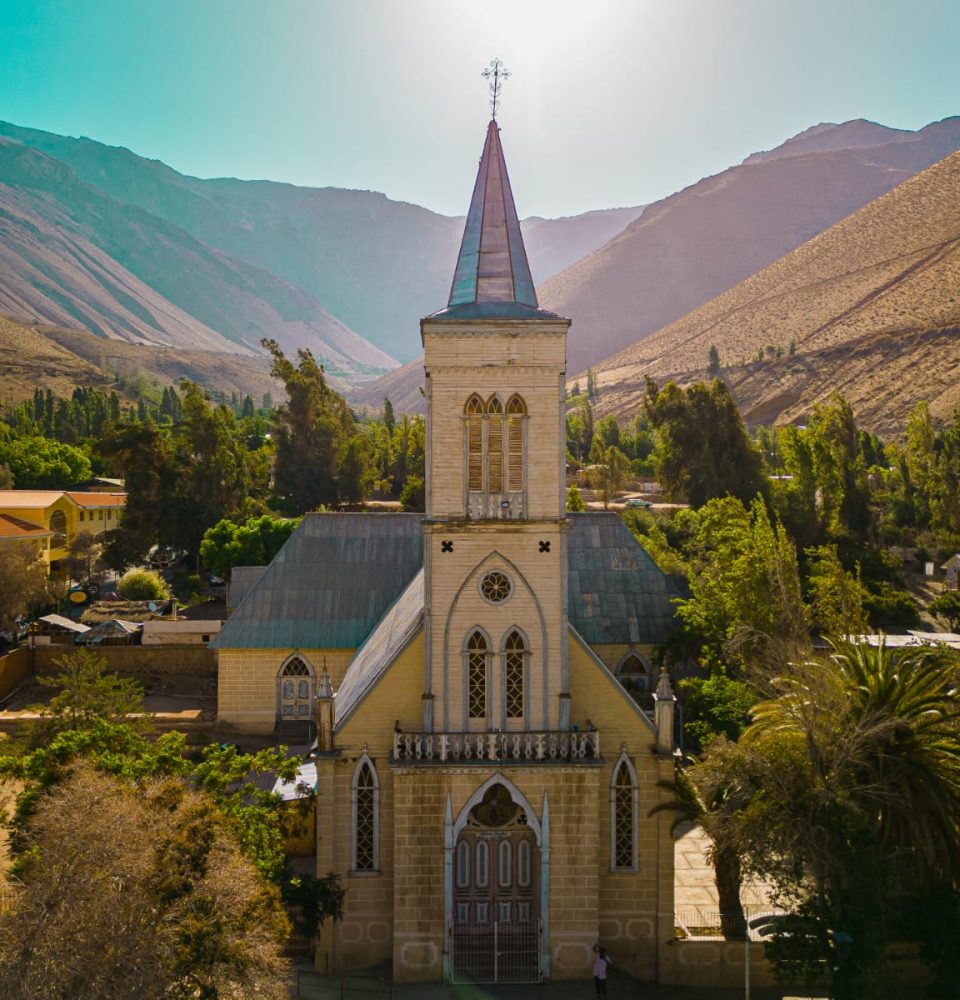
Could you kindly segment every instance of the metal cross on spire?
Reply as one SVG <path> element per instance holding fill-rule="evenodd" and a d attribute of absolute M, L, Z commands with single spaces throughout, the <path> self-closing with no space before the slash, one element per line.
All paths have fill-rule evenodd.
<path fill-rule="evenodd" d="M 504 80 L 511 75 L 500 58 L 496 58 L 490 62 L 489 67 L 483 70 L 481 75 L 488 81 L 491 98 L 490 105 L 493 120 L 495 120 L 499 103 Z"/>

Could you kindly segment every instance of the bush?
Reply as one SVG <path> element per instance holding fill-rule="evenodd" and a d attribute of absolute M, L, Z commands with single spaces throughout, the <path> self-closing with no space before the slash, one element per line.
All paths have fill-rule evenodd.
<path fill-rule="evenodd" d="M 867 592 L 864 596 L 863 605 L 871 625 L 883 629 L 894 627 L 915 627 L 920 621 L 917 606 L 908 594 L 888 584 L 881 584 L 876 590 Z"/>
<path fill-rule="evenodd" d="M 169 590 L 166 583 L 156 571 L 143 569 L 131 569 L 119 580 L 117 589 L 119 594 L 127 600 L 164 600 L 170 597 Z"/>

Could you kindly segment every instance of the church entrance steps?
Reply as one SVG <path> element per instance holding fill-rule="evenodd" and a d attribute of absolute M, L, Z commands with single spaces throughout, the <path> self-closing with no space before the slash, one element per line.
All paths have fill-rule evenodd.
<path fill-rule="evenodd" d="M 394 733 L 393 762 L 406 764 L 467 763 L 507 763 L 520 762 L 528 764 L 572 763 L 604 765 L 600 753 L 600 733 L 593 728 L 586 731 L 544 731 L 456 733 L 408 733 L 400 731 Z"/>

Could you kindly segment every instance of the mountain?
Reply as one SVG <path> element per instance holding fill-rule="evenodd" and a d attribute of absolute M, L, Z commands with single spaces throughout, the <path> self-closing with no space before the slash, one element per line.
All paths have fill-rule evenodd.
<path fill-rule="evenodd" d="M 288 353 L 307 346 L 335 373 L 357 381 L 395 366 L 394 360 L 346 327 L 302 289 L 206 245 L 179 228 L 135 206 L 122 204 L 97 188 L 80 180 L 68 165 L 33 148 L 0 137 L 0 310 L 23 317 L 89 329 L 101 335 L 168 346 L 246 353 L 262 353 L 260 338 L 273 337 Z"/>
<path fill-rule="evenodd" d="M 742 163 L 647 207 L 641 216 L 603 247 L 539 288 L 540 305 L 573 319 L 568 352 L 568 369 L 572 374 L 598 362 L 691 311 L 777 259 L 960 146 L 960 118 L 950 118 L 906 135 L 861 121 L 819 128 L 801 135 L 759 161 Z M 894 141 L 864 147 L 866 139 L 883 136 Z"/>
<path fill-rule="evenodd" d="M 465 220 L 443 216 L 415 205 L 394 201 L 379 193 L 328 188 L 307 188 L 283 183 L 229 179 L 204 180 L 183 175 L 163 163 L 88 139 L 66 137 L 0 122 L 0 135 L 42 152 L 69 166 L 77 177 L 127 206 L 134 206 L 185 231 L 205 245 L 285 280 L 306 292 L 341 321 L 393 357 L 404 361 L 419 354 L 419 318 L 445 305 Z M 639 215 L 643 208 L 593 212 L 563 220 L 529 219 L 524 225 L 534 280 L 543 281 L 599 247 Z"/>
<path fill-rule="evenodd" d="M 841 124 L 833 123 L 821 123 L 805 130 L 771 150 L 750 154 L 743 162 L 747 164 L 765 162 L 775 159 L 821 151 L 864 148 L 893 142 L 912 141 L 917 137 L 917 133 L 909 130 L 896 129 L 862 119 L 854 119 Z"/>
<path fill-rule="evenodd" d="M 722 372 L 750 422 L 800 422 L 836 388 L 849 399 L 862 426 L 888 436 L 902 433 L 907 415 L 918 400 L 927 400 L 934 416 L 947 418 L 960 403 L 960 151 L 936 163 L 703 306 L 602 363 L 595 369 L 599 390 L 598 411 L 628 415 L 640 409 L 647 374 L 661 382 L 670 377 L 682 383 L 705 377 L 710 347 L 717 347 Z"/>
<path fill-rule="evenodd" d="M 161 348 L 100 337 L 85 331 L 47 326 L 29 326 L 0 315 L 0 402 L 18 402 L 31 397 L 37 386 L 51 390 L 56 396 L 68 397 L 77 386 L 117 389 L 121 396 L 125 395 L 121 387 L 143 377 L 162 386 L 178 385 L 182 379 L 189 379 L 203 386 L 229 395 L 235 392 L 240 397 L 250 394 L 259 406 L 265 392 L 282 399 L 282 387 L 271 378 L 267 358 L 172 348 Z"/>

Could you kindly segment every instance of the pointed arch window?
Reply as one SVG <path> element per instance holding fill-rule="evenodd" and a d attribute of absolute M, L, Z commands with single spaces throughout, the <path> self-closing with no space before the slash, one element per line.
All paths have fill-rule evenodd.
<path fill-rule="evenodd" d="M 524 452 L 525 422 L 527 411 L 525 403 L 521 397 L 515 394 L 509 400 L 507 406 L 507 467 L 508 489 L 512 491 L 521 491 L 524 487 Z"/>
<path fill-rule="evenodd" d="M 499 397 L 494 395 L 487 402 L 488 424 L 487 461 L 487 489 L 489 493 L 498 494 L 504 492 L 504 407 Z"/>
<path fill-rule="evenodd" d="M 375 766 L 365 750 L 354 772 L 352 792 L 352 871 L 357 872 L 379 872 L 379 782 Z"/>
<path fill-rule="evenodd" d="M 277 679 L 278 687 L 278 713 L 281 720 L 292 721 L 312 721 L 314 716 L 314 672 L 305 659 L 298 655 L 293 655 L 282 666 Z"/>
<path fill-rule="evenodd" d="M 519 630 L 513 628 L 505 638 L 503 650 L 504 694 L 505 715 L 507 719 L 523 719 L 525 712 L 525 683 L 526 661 L 528 652 L 525 638 Z"/>
<path fill-rule="evenodd" d="M 479 395 L 473 393 L 467 401 L 465 408 L 467 468 L 468 489 L 472 492 L 483 491 L 483 417 L 485 409 L 484 404 Z"/>
<path fill-rule="evenodd" d="M 610 791 L 611 825 L 611 869 L 622 871 L 633 871 L 637 869 L 638 798 L 638 787 L 636 773 L 624 749 L 614 767 Z"/>
<path fill-rule="evenodd" d="M 650 675 L 646 665 L 640 656 L 634 652 L 629 652 L 621 660 L 617 669 L 617 676 L 633 679 L 644 691 L 649 688 Z"/>
<path fill-rule="evenodd" d="M 486 635 L 479 629 L 475 629 L 468 637 L 465 649 L 468 719 L 484 719 L 487 715 L 488 679 L 490 651 Z"/>

